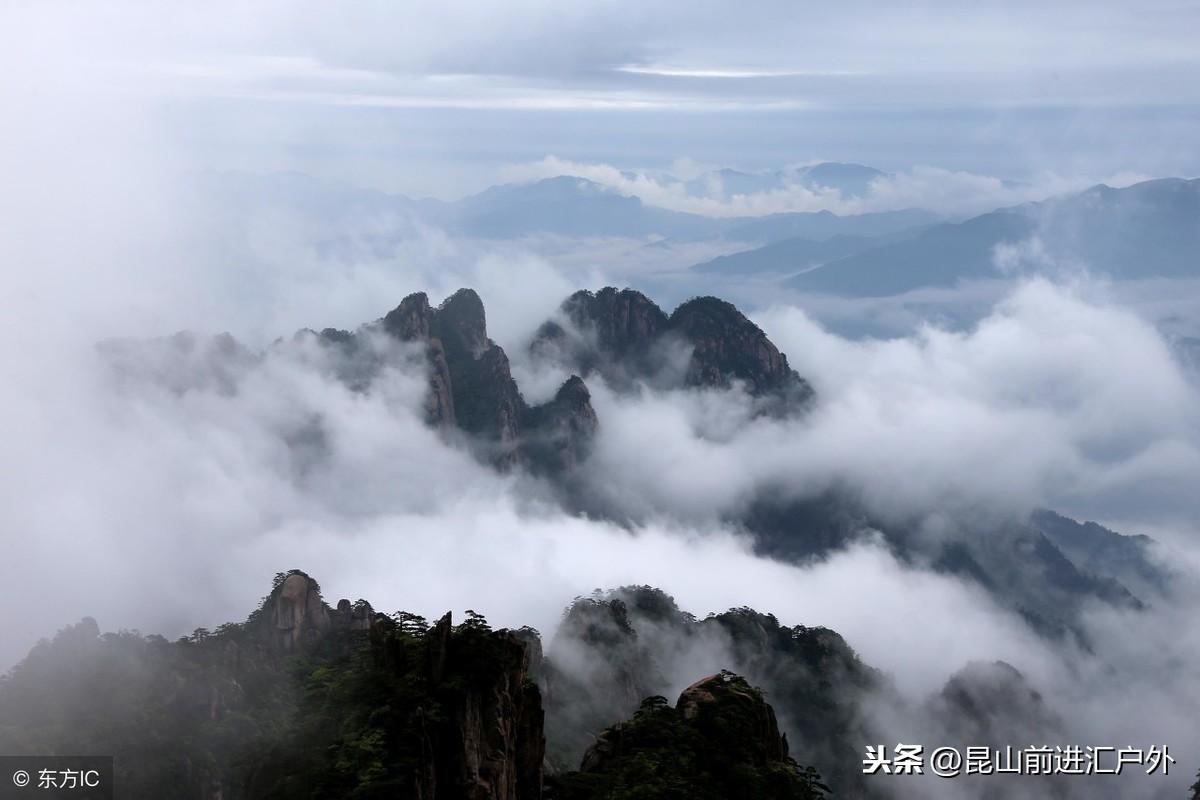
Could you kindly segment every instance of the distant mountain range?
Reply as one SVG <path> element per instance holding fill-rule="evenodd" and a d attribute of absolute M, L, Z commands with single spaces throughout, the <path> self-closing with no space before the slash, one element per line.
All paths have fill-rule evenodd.
<path fill-rule="evenodd" d="M 815 191 L 836 190 L 845 198 L 865 196 L 871 182 L 889 174 L 872 167 L 853 163 L 824 162 L 816 164 L 773 171 L 749 173 L 731 169 L 723 169 L 706 172 L 683 183 L 691 196 L 728 198 L 738 195 L 745 195 L 778 190 L 793 186 L 801 186 Z"/>
<path fill-rule="evenodd" d="M 778 275 L 786 286 L 808 292 L 848 296 L 887 296 L 927 287 L 950 287 L 963 281 L 1004 278 L 1018 274 L 1088 271 L 1119 279 L 1195 277 L 1200 274 L 1200 180 L 1159 179 L 1117 189 L 1101 184 L 1082 192 L 987 213 L 962 222 L 921 225 L 872 237 L 842 237 L 794 236 L 695 266 L 694 271 L 726 275 Z"/>
<path fill-rule="evenodd" d="M 731 276 L 739 275 L 752 276 L 789 276 L 893 242 L 903 241 L 912 237 L 929 225 L 902 226 L 898 231 L 876 235 L 839 234 L 825 239 L 796 236 L 779 240 L 755 249 L 718 257 L 693 267 L 694 272 Z M 894 212 L 899 215 L 905 215 L 909 212 Z"/>
<path fill-rule="evenodd" d="M 775 214 L 759 217 L 713 217 L 654 207 L 596 182 L 575 176 L 558 176 L 532 182 L 498 185 L 455 201 L 416 199 L 290 173 L 256 176 L 233 173 L 209 173 L 200 182 L 202 190 L 220 207 L 239 214 L 244 207 L 279 209 L 319 220 L 333 229 L 338 220 L 388 217 L 398 237 L 410 234 L 413 225 L 428 224 L 458 235 L 491 239 L 509 239 L 529 236 L 665 238 L 682 242 L 720 238 L 757 245 L 793 236 L 822 239 L 840 235 L 875 236 L 940 221 L 940 216 L 920 209 L 842 216 L 826 211 Z M 703 180 L 729 180 L 736 194 L 770 190 L 809 175 L 849 187 L 858 185 L 869 174 L 885 174 L 861 165 L 821 164 L 795 171 L 756 175 L 723 170 Z"/>
<path fill-rule="evenodd" d="M 1194 277 L 1200 273 L 1200 179 L 1161 178 L 1118 189 L 1100 184 L 1084 191 L 988 212 L 962 221 L 950 221 L 928 210 L 912 209 L 842 216 L 826 211 L 719 218 L 655 207 L 593 181 L 571 175 L 497 186 L 455 201 L 417 199 L 289 174 L 264 176 L 208 175 L 202 187 L 225 213 L 241 216 L 256 210 L 292 212 L 302 219 L 323 253 L 352 253 L 364 243 L 362 232 L 348 233 L 347 223 L 378 221 L 367 238 L 372 246 L 386 253 L 424 225 L 469 238 L 505 240 L 541 236 L 572 238 L 628 238 L 675 243 L 712 241 L 753 246 L 694 266 L 694 274 L 734 279 L 743 276 L 779 279 L 785 287 L 805 292 L 854 297 L 895 295 L 921 288 L 948 287 L 967 281 L 1008 278 L 1025 273 L 1072 273 L 1084 270 L 1118 279 Z M 764 191 L 805 180 L 852 193 L 885 173 L 860 165 L 826 163 L 800 169 L 758 174 L 719 169 L 688 182 L 688 192 L 701 191 L 696 181 L 707 182 L 709 196 Z"/>

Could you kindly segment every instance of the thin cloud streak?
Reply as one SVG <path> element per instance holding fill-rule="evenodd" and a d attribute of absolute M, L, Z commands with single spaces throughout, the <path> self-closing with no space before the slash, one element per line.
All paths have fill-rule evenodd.
<path fill-rule="evenodd" d="M 617 68 L 618 72 L 642 75 L 689 78 L 728 78 L 733 79 L 795 77 L 806 76 L 833 76 L 864 75 L 871 74 L 865 71 L 851 70 L 763 70 L 704 68 L 688 68 L 657 65 L 627 65 Z"/>

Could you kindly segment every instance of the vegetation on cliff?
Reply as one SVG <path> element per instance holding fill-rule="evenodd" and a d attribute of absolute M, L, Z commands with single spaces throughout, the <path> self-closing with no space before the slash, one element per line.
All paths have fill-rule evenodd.
<path fill-rule="evenodd" d="M 813 768 L 802 768 L 788 756 L 786 737 L 780 735 L 773 711 L 760 691 L 735 674 L 725 671 L 686 688 L 673 708 L 663 696 L 646 697 L 632 719 L 607 729 L 585 755 L 580 770 L 552 778 L 547 786 L 547 797 L 557 800 L 805 800 L 825 797 L 828 789 Z"/>

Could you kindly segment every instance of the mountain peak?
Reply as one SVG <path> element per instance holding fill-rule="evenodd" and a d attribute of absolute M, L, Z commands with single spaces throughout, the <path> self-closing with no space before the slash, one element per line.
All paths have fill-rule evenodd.
<path fill-rule="evenodd" d="M 669 326 L 694 346 L 687 376 L 689 384 L 700 386 L 726 386 L 735 380 L 744 382 L 752 395 L 759 396 L 784 392 L 797 394 L 799 400 L 806 401 L 812 394 L 811 388 L 789 367 L 786 356 L 777 349 L 762 330 L 730 303 L 709 295 L 691 299 L 678 307 L 669 318 Z"/>
<path fill-rule="evenodd" d="M 783 401 L 771 413 L 802 407 L 812 395 L 811 387 L 788 366 L 787 361 L 764 333 L 732 304 L 714 297 L 700 297 L 687 301 L 668 316 L 656 303 L 640 292 L 608 286 L 595 292 L 579 291 L 569 296 L 560 309 L 564 324 L 553 320 L 542 326 L 530 347 L 535 356 L 556 360 L 583 374 L 598 372 L 618 388 L 640 380 L 656 384 L 716 388 L 727 388 L 737 381 L 754 397 L 774 396 Z M 690 349 L 685 369 L 680 371 L 675 352 L 680 344 Z"/>
<path fill-rule="evenodd" d="M 305 573 L 298 569 L 276 575 L 272 590 L 262 605 L 258 619 L 263 637 L 272 650 L 288 653 L 311 649 L 322 634 L 332 626 L 329 609 L 322 599 L 319 584 Z"/>
<path fill-rule="evenodd" d="M 402 340 L 407 341 L 428 337 L 431 315 L 431 309 L 427 294 L 423 292 L 416 292 L 405 297 L 400 304 L 383 318 L 383 326 L 385 331 Z"/>
<path fill-rule="evenodd" d="M 447 347 L 459 347 L 477 357 L 487 350 L 491 342 L 487 334 L 486 315 L 482 300 L 473 289 L 461 288 L 445 300 L 438 308 L 436 323 L 440 337 Z"/>
<path fill-rule="evenodd" d="M 774 710 L 764 699 L 761 691 L 750 685 L 743 677 L 722 669 L 720 673 L 703 678 L 684 689 L 677 701 L 676 708 L 684 719 L 718 725 L 731 740 L 730 744 L 744 750 L 746 760 L 750 763 L 761 765 L 785 759 L 788 754 L 786 738 L 781 735 Z M 739 731 L 729 730 L 726 724 L 732 719 L 747 727 Z"/>

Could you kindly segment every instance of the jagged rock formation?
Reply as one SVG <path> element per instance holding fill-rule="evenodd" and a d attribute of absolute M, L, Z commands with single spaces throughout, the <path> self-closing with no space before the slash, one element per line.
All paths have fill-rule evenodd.
<path fill-rule="evenodd" d="M 552 400 L 542 405 L 529 408 L 524 418 L 524 437 L 522 441 L 522 454 L 527 464 L 537 472 L 550 475 L 570 474 L 588 455 L 599 425 L 598 417 L 592 407 L 590 394 L 583 380 L 573 375 L 561 386 Z"/>
<path fill-rule="evenodd" d="M 557 317 L 543 325 L 530 344 L 534 357 L 551 361 L 574 373 L 548 402 L 530 407 L 514 381 L 506 353 L 488 337 L 484 304 L 472 289 L 458 290 L 435 309 L 423 292 L 410 295 L 381 319 L 352 332 L 336 330 L 304 331 L 275 347 L 359 391 L 369 391 L 380 371 L 399 360 L 417 358 L 427 370 L 426 419 L 450 437 L 466 441 L 480 458 L 503 469 L 524 469 L 547 478 L 569 511 L 629 522 L 658 509 L 629 509 L 589 484 L 587 471 L 578 469 L 587 459 L 601 424 L 582 376 L 599 375 L 616 392 L 641 384 L 668 389 L 692 387 L 720 390 L 743 387 L 759 414 L 786 415 L 807 407 L 813 392 L 761 330 L 730 304 L 708 296 L 687 301 L 669 315 L 639 291 L 607 287 L 596 292 L 578 291 L 565 300 Z M 879 531 L 897 556 L 975 580 L 1047 636 L 1079 636 L 1078 612 L 1093 599 L 1136 609 L 1169 591 L 1168 577 L 1151 559 L 1150 542 L 1041 512 L 1032 519 L 986 519 L 981 513 L 945 524 L 938 520 L 941 509 L 923 509 L 908 516 L 882 518 L 847 485 L 808 488 L 764 482 L 725 513 L 724 523 L 751 533 L 759 552 L 797 562 L 818 557 Z M 197 390 L 234 394 L 243 375 L 268 356 L 252 355 L 226 334 L 209 339 L 179 334 L 147 343 L 109 342 L 101 347 L 123 380 L 154 379 L 176 393 Z M 319 408 L 281 429 L 297 479 L 304 480 L 329 452 Z M 931 519 L 949 529 L 931 535 L 923 529 Z"/>
<path fill-rule="evenodd" d="M 743 751 L 745 762 L 760 766 L 786 759 L 789 755 L 786 735 L 780 733 L 774 710 L 763 698 L 762 694 L 733 673 L 723 672 L 702 679 L 685 688 L 677 700 L 676 709 L 685 720 L 700 724 L 711 721 L 723 710 L 734 712 L 728 718 L 734 720 L 738 726 L 738 731 L 723 730 L 721 734 L 735 739 L 736 745 Z"/>
<path fill-rule="evenodd" d="M 631 797 L 686 797 L 701 800 L 820 798 L 827 791 L 814 770 L 803 770 L 789 757 L 786 737 L 780 734 L 772 707 L 765 700 L 762 693 L 738 675 L 724 671 L 694 683 L 683 691 L 673 709 L 662 696 L 647 697 L 631 720 L 616 724 L 601 733 L 584 756 L 579 771 L 558 776 L 551 783 L 550 796 L 558 800 L 583 800 Z"/>
<path fill-rule="evenodd" d="M 374 622 L 375 612 L 369 603 L 364 600 L 360 600 L 352 604 L 349 600 L 343 599 L 338 601 L 333 617 L 335 624 L 353 631 L 368 631 Z"/>
<path fill-rule="evenodd" d="M 321 598 L 319 586 L 304 573 L 295 572 L 288 575 L 276 586 L 264 605 L 260 616 L 264 640 L 272 650 L 284 652 L 296 652 L 314 647 L 319 639 L 331 627 L 331 614 Z"/>
<path fill-rule="evenodd" d="M 629 289 L 618 290 L 608 287 L 597 292 L 577 291 L 562 303 L 561 312 L 570 330 L 557 320 L 549 320 L 540 327 L 530 346 L 536 356 L 575 364 L 584 375 L 599 371 L 611 383 L 625 385 L 634 377 L 652 375 L 663 367 L 664 354 L 655 350 L 668 326 L 668 316 L 651 300 L 639 292 Z"/>
<path fill-rule="evenodd" d="M 398 307 L 387 314 L 382 321 L 383 328 L 389 334 L 402 341 L 417 341 L 425 343 L 429 370 L 429 389 L 426 400 L 426 418 L 431 424 L 449 429 L 457 425 L 450 372 L 442 339 L 432 334 L 433 313 L 425 293 L 416 293 L 405 298 Z"/>
<path fill-rule="evenodd" d="M 427 678 L 436 696 L 449 699 L 441 710 L 443 718 L 435 723 L 436 733 L 421 743 L 433 753 L 433 767 L 423 769 L 415 787 L 418 797 L 441 798 L 476 798 L 493 800 L 537 800 L 541 795 L 544 751 L 543 718 L 540 693 L 531 679 L 531 653 L 522 637 L 506 632 L 491 632 L 473 628 L 466 633 L 454 630 L 449 613 L 427 632 Z M 451 690 L 452 686 L 466 679 L 466 690 Z M 490 658 L 482 663 L 477 660 L 483 649 Z"/>
<path fill-rule="evenodd" d="M 0 684 L 0 751 L 15 753 L 61 752 L 116 753 L 119 782 L 130 797 L 190 796 L 211 800 L 248 800 L 252 798 L 413 797 L 428 800 L 524 800 L 615 797 L 598 789 L 638 777 L 636 765 L 659 760 L 673 776 L 668 786 L 646 779 L 642 797 L 678 796 L 679 781 L 701 781 L 705 791 L 689 796 L 802 798 L 819 795 L 816 772 L 801 770 L 790 758 L 782 726 L 760 692 L 738 676 L 719 671 L 683 691 L 675 708 L 655 696 L 639 705 L 639 691 L 659 684 L 682 635 L 698 643 L 707 631 L 738 630 L 724 645 L 747 648 L 738 661 L 769 675 L 754 658 L 771 660 L 793 640 L 826 652 L 813 663 L 821 681 L 843 681 L 849 674 L 828 667 L 853 656 L 832 631 L 780 628 L 772 617 L 741 610 L 700 622 L 678 610 L 666 594 L 646 588 L 625 590 L 623 596 L 578 603 L 569 615 L 568 637 L 581 637 L 579 656 L 600 665 L 586 680 L 624 662 L 630 669 L 622 700 L 638 711 L 635 719 L 605 733 L 626 711 L 596 728 L 588 752 L 557 770 L 583 769 L 543 791 L 546 748 L 541 683 L 561 702 L 564 671 L 575 667 L 557 649 L 544 662 L 537 632 L 494 630 L 473 611 L 457 626 L 449 613 L 431 625 L 412 613 L 379 614 L 364 600 L 325 605 L 317 581 L 299 570 L 277 574 L 270 592 L 245 623 L 198 631 L 176 642 L 130 633 L 99 635 L 99 626 L 90 618 L 39 645 Z M 776 666 L 780 675 L 808 669 L 783 653 Z M 778 702 L 797 702 L 780 683 Z"/>
<path fill-rule="evenodd" d="M 502 450 L 501 461 L 515 450 L 524 403 L 510 373 L 507 355 L 487 335 L 484 307 L 478 295 L 470 289 L 460 289 L 436 309 L 431 309 L 424 293 L 409 296 L 382 320 L 384 329 L 403 341 L 417 341 L 427 345 L 431 369 L 431 420 L 440 426 L 456 425 L 468 433 L 495 443 Z"/>
<path fill-rule="evenodd" d="M 245 624 L 226 624 L 214 631 L 199 630 L 176 643 L 130 633 L 100 635 L 96 621 L 88 619 L 40 645 L 0 683 L 0 753 L 114 753 L 123 796 L 239 800 L 251 798 L 414 797 L 426 800 L 537 800 L 542 794 L 543 718 L 540 693 L 533 680 L 541 650 L 530 646 L 529 632 L 494 631 L 478 616 L 454 627 L 448 614 L 431 627 L 413 615 L 382 616 L 363 601 L 326 606 L 315 580 L 296 570 L 278 575 L 271 592 Z"/>
<path fill-rule="evenodd" d="M 904 707 L 875 670 L 862 664 L 838 634 L 823 628 L 784 627 L 773 616 L 742 607 L 700 620 L 679 610 L 670 596 L 649 587 L 630 587 L 575 602 L 544 661 L 537 632 L 494 630 L 472 612 L 457 626 L 448 613 L 432 625 L 412 613 L 378 614 L 365 601 L 324 604 L 316 580 L 297 570 L 277 575 L 271 591 L 245 624 L 229 624 L 172 642 L 129 632 L 103 635 L 90 617 L 41 643 L 0 684 L 0 752 L 23 754 L 55 752 L 114 753 L 123 794 L 134 797 L 193 797 L 216 800 L 412 797 L 427 800 L 618 800 L 622 798 L 823 798 L 830 783 L 839 797 L 867 797 L 859 761 L 863 742 L 895 741 L 897 731 L 874 731 L 861 720 L 864 702 L 906 711 L 941 744 L 961 747 L 1064 740 L 1063 725 L 1034 686 L 1005 662 L 968 664 L 920 707 Z M 1056 775 L 1012 785 L 962 780 L 972 797 L 1068 796 Z M 564 735 L 579 751 L 569 762 L 562 758 Z M 674 707 L 665 697 L 679 691 Z"/>
<path fill-rule="evenodd" d="M 613 385 L 625 386 L 636 380 L 656 385 L 725 388 L 740 382 L 751 396 L 764 400 L 766 410 L 777 415 L 801 409 L 812 399 L 812 389 L 788 364 L 787 360 L 756 325 L 730 304 L 713 297 L 698 297 L 679 306 L 670 316 L 638 291 L 608 287 L 597 292 L 581 291 L 570 296 L 560 307 L 561 319 L 548 321 L 539 329 L 530 347 L 535 356 L 553 359 L 585 375 L 597 372 Z"/>
<path fill-rule="evenodd" d="M 383 330 L 400 340 L 425 344 L 430 371 L 430 387 L 427 404 L 428 417 L 432 423 L 444 427 L 456 426 L 494 448 L 491 456 L 497 463 L 509 465 L 515 460 L 521 420 L 526 408 L 510 372 L 507 356 L 487 335 L 485 314 L 482 302 L 474 291 L 462 288 L 436 309 L 432 309 L 424 292 L 411 295 L 382 320 Z"/>
<path fill-rule="evenodd" d="M 380 370 L 396 358 L 378 338 L 419 346 L 429 375 L 424 415 L 429 423 L 447 432 L 462 432 L 486 460 L 506 469 L 522 465 L 543 474 L 563 477 L 586 459 L 599 423 L 583 380 L 573 375 L 547 404 L 530 407 L 513 378 L 506 352 L 488 337 L 484 304 L 476 292 L 464 287 L 434 308 L 424 292 L 413 293 L 380 319 L 354 332 L 330 328 L 298 331 L 290 342 L 278 341 L 276 347 L 315 343 L 324 356 L 314 364 L 357 391 L 367 391 Z M 727 388 L 742 385 L 764 413 L 783 414 L 803 409 L 813 392 L 761 330 L 731 305 L 712 297 L 695 298 L 668 316 L 641 292 L 606 288 L 597 292 L 577 291 L 562 304 L 563 322 L 550 321 L 542 326 L 530 347 L 539 357 L 556 359 L 581 375 L 598 373 L 619 389 L 639 380 L 663 387 Z M 235 392 L 239 377 L 259 359 L 226 334 L 207 340 L 184 333 L 156 343 L 106 342 L 101 349 L 119 371 L 132 377 L 155 378 L 179 393 L 212 385 L 225 393 Z M 320 440 L 319 429 L 300 437 Z"/>
<path fill-rule="evenodd" d="M 444 428 L 457 427 L 485 446 L 488 459 L 505 468 L 521 462 L 543 471 L 566 471 L 585 457 L 597 424 L 586 387 L 576 376 L 565 383 L 554 400 L 544 406 L 529 407 L 512 377 L 506 353 L 488 337 L 483 303 L 472 289 L 460 289 L 436 309 L 431 308 L 424 292 L 411 295 L 380 321 L 384 331 L 401 341 L 423 343 L 429 367 L 430 385 L 426 409 L 429 422 Z"/>

